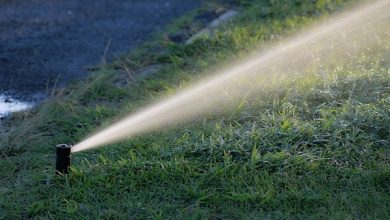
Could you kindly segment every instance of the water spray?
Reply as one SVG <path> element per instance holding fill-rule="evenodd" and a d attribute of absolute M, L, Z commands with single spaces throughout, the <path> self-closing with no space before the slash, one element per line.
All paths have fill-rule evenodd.
<path fill-rule="evenodd" d="M 68 174 L 70 165 L 71 163 L 71 145 L 64 144 L 60 144 L 56 146 L 56 175 L 61 175 Z"/>
<path fill-rule="evenodd" d="M 70 151 L 77 152 L 112 143 L 138 135 L 177 124 L 186 120 L 216 111 L 228 100 L 239 100 L 249 93 L 255 94 L 262 91 L 267 91 L 277 83 L 282 83 L 295 80 L 308 70 L 312 75 L 322 69 L 322 65 L 336 61 L 341 64 L 351 63 L 358 55 L 367 50 L 372 51 L 382 48 L 389 48 L 390 12 L 390 0 L 377 0 L 356 8 L 326 21 L 283 41 L 276 45 L 239 61 L 192 86 L 133 114 L 111 126 L 83 140 L 72 148 L 63 146 L 57 149 L 57 159 L 58 169 L 61 173 L 65 173 L 70 163 Z M 312 69 L 313 65 L 316 69 Z"/>

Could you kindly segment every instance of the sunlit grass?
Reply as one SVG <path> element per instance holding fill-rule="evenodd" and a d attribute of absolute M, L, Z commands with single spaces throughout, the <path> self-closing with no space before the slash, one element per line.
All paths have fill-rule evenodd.
<path fill-rule="evenodd" d="M 285 9 L 285 1 L 258 1 L 254 5 L 242 0 L 244 12 L 236 22 L 220 29 L 214 38 L 200 40 L 189 46 L 168 44 L 161 54 L 150 55 L 147 49 L 139 54 L 127 56 L 132 63 L 122 60 L 120 65 L 128 65 L 130 69 L 143 63 L 138 60 L 149 56 L 152 63 L 162 61 L 166 64 L 156 76 L 123 86 L 114 86 L 117 71 L 105 68 L 89 79 L 59 91 L 57 96 L 30 115 L 16 115 L 13 122 L 19 124 L 8 128 L 9 132 L 1 134 L 0 183 L 0 218 L 129 218 L 191 218 L 195 219 L 214 218 L 320 218 L 390 218 L 390 167 L 389 162 L 390 104 L 389 59 L 388 48 L 376 55 L 366 54 L 359 64 L 336 68 L 326 76 L 317 75 L 275 88 L 272 92 L 242 100 L 234 109 L 228 109 L 220 115 L 210 115 L 201 121 L 196 121 L 172 129 L 151 133 L 104 148 L 74 155 L 71 175 L 65 178 L 54 177 L 54 145 L 60 143 L 75 143 L 95 129 L 145 105 L 163 94 L 171 94 L 179 87 L 189 84 L 203 72 L 223 60 L 244 55 L 254 43 L 267 43 L 277 37 L 282 37 L 340 6 L 339 1 L 319 1 L 315 3 L 294 4 Z"/>

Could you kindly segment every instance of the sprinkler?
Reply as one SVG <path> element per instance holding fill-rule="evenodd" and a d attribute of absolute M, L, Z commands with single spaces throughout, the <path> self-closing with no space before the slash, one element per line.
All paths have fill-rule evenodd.
<path fill-rule="evenodd" d="M 71 160 L 71 155 L 70 157 L 71 152 L 71 148 L 72 146 L 65 144 L 58 144 L 60 145 L 56 145 L 56 175 L 59 175 L 68 174 Z"/>

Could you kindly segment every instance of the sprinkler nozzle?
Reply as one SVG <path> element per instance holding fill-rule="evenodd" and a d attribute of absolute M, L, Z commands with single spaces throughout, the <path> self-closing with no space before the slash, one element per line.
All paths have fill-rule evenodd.
<path fill-rule="evenodd" d="M 60 145 L 56 145 L 56 175 L 59 175 L 68 174 L 71 160 L 71 155 L 70 157 L 71 151 L 71 146 L 66 144 L 58 144 Z"/>

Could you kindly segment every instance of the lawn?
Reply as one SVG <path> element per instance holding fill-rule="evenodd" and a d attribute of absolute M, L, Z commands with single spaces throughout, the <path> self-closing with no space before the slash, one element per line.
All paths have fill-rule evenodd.
<path fill-rule="evenodd" d="M 315 74 L 283 85 L 245 100 L 235 107 L 169 128 L 153 132 L 100 148 L 74 154 L 70 174 L 66 176 L 54 176 L 54 145 L 61 143 L 76 143 L 101 127 L 105 127 L 124 116 L 141 108 L 162 96 L 174 94 L 177 89 L 183 88 L 233 59 L 243 58 L 254 46 L 261 48 L 293 34 L 302 28 L 348 7 L 356 1 L 332 0 L 302 1 L 272 0 L 238 0 L 231 4 L 241 12 L 231 23 L 221 26 L 212 36 L 199 39 L 189 45 L 173 42 L 167 37 L 159 37 L 111 63 L 101 66 L 86 79 L 55 90 L 50 100 L 28 113 L 19 113 L 3 122 L 0 135 L 0 218 L 109 219 L 279 219 L 291 218 L 306 219 L 366 219 L 371 218 L 390 219 L 390 55 L 388 40 L 382 50 L 368 54 L 362 54 L 360 62 L 337 67 L 325 77 Z M 167 35 L 197 27 L 192 21 L 205 9 L 200 9 L 178 20 L 166 29 Z M 160 65 L 160 69 L 153 77 L 137 78 L 135 73 L 149 65 Z M 215 3 L 212 7 L 223 8 L 227 5 Z"/>

